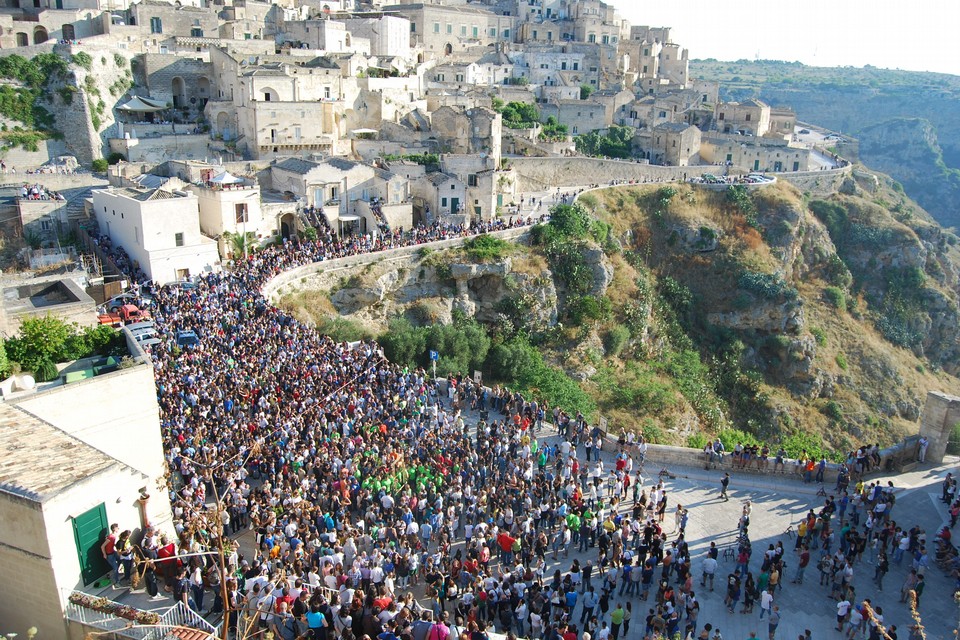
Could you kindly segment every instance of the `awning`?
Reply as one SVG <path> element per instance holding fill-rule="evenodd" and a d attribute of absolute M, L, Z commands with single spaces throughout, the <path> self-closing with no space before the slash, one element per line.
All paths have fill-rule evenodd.
<path fill-rule="evenodd" d="M 209 179 L 209 183 L 220 184 L 234 184 L 242 181 L 242 179 L 234 176 L 227 171 L 224 172 Z"/>
<path fill-rule="evenodd" d="M 358 216 L 348 215 L 339 216 L 339 222 L 356 222 L 362 219 Z"/>
<path fill-rule="evenodd" d="M 167 109 L 166 104 L 151 99 L 138 96 L 134 96 L 130 101 L 125 104 L 118 107 L 118 110 L 129 112 L 144 112 L 149 113 L 161 111 Z"/>
<path fill-rule="evenodd" d="M 358 129 L 351 130 L 351 133 L 356 134 L 375 134 L 379 131 L 375 129 L 365 128 L 360 128 Z"/>

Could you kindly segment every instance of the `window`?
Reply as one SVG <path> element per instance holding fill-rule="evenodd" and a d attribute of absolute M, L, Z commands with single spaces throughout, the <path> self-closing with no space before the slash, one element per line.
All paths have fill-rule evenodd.
<path fill-rule="evenodd" d="M 434 26 L 434 33 L 440 33 L 440 24 L 439 22 L 435 22 L 433 26 Z"/>
<path fill-rule="evenodd" d="M 650 56 L 649 49 L 644 49 L 643 51 L 643 55 L 646 56 Z"/>
<path fill-rule="evenodd" d="M 301 140 L 301 128 L 299 127 L 295 127 L 294 132 L 294 137 L 296 142 L 299 143 Z"/>
<path fill-rule="evenodd" d="M 547 32 L 547 39 L 548 41 L 552 41 L 553 39 L 553 33 L 551 32 Z"/>
<path fill-rule="evenodd" d="M 579 70 L 579 64 L 578 62 L 574 62 L 573 65 L 573 70 L 575 71 Z"/>
<path fill-rule="evenodd" d="M 588 42 L 591 43 L 596 43 L 596 35 L 594 34 L 589 34 L 588 37 Z"/>
<path fill-rule="evenodd" d="M 477 187 L 478 185 L 478 178 L 476 174 L 469 174 L 468 177 L 468 186 L 473 187 Z"/>
<path fill-rule="evenodd" d="M 510 37 L 510 30 L 508 29 L 504 29 L 502 32 L 502 38 L 507 39 Z"/>
<path fill-rule="evenodd" d="M 610 39 L 608 35 L 603 35 L 602 38 L 602 43 L 604 44 L 608 44 L 610 43 Z"/>
<path fill-rule="evenodd" d="M 135 243 L 139 246 L 141 245 L 140 232 L 139 227 L 135 225 L 134 229 L 135 233 Z"/>
<path fill-rule="evenodd" d="M 576 135 L 577 133 L 578 135 L 578 126 L 576 125 L 574 125 L 572 129 L 572 134 Z"/>
<path fill-rule="evenodd" d="M 412 21 L 410 27 L 412 28 L 410 29 L 412 33 L 416 33 L 416 23 Z"/>
<path fill-rule="evenodd" d="M 661 110 L 659 113 L 659 117 L 661 118 L 665 118 L 667 115 L 666 111 Z"/>
<path fill-rule="evenodd" d="M 191 31 L 191 36 L 194 37 L 203 37 L 203 32 L 202 28 L 192 28 Z"/>
<path fill-rule="evenodd" d="M 48 231 L 51 229 L 52 225 L 50 220 L 49 217 L 44 217 L 41 221 L 41 230 L 44 231 Z"/>
<path fill-rule="evenodd" d="M 331 91 L 329 86 L 325 86 L 327 87 L 324 87 L 324 98 L 329 100 L 331 97 Z"/>
<path fill-rule="evenodd" d="M 456 82 L 464 82 L 464 74 L 459 73 L 457 74 L 456 75 Z"/>
<path fill-rule="evenodd" d="M 473 26 L 472 27 L 472 34 L 473 38 L 477 38 L 479 35 L 479 28 L 475 25 Z"/>
<path fill-rule="evenodd" d="M 452 34 L 452 27 L 453 25 L 449 23 L 447 23 L 446 26 L 446 33 L 448 34 Z"/>
<path fill-rule="evenodd" d="M 238 224 L 246 223 L 249 222 L 248 213 L 248 205 L 245 203 L 235 203 L 235 222 Z"/>
<path fill-rule="evenodd" d="M 496 37 L 497 35 L 497 30 L 495 27 L 491 27 L 490 29 L 489 27 L 489 33 L 490 37 Z"/>
<path fill-rule="evenodd" d="M 724 112 L 720 112 L 719 116 L 719 120 L 722 121 L 723 121 L 725 117 L 725 113 Z"/>
<path fill-rule="evenodd" d="M 184 234 L 181 232 L 177 232 L 179 233 L 175 233 L 175 246 L 180 247 L 184 246 Z"/>
<path fill-rule="evenodd" d="M 533 38 L 535 41 L 538 37 L 538 33 L 535 29 L 532 33 L 533 33 Z"/>
<path fill-rule="evenodd" d="M 448 205 L 448 198 L 444 197 L 441 200 L 441 207 L 447 207 Z"/>
<path fill-rule="evenodd" d="M 460 25 L 460 34 L 463 38 L 467 36 L 467 29 L 466 25 Z"/>
<path fill-rule="evenodd" d="M 445 80 L 445 75 L 442 73 L 438 73 L 436 76 L 436 81 L 440 82 L 444 82 Z"/>
<path fill-rule="evenodd" d="M 561 62 L 561 70 L 566 70 L 567 68 L 567 62 L 563 61 L 565 62 Z"/>
<path fill-rule="evenodd" d="M 161 18 L 157 17 L 150 17 L 150 25 L 151 33 L 155 34 L 159 34 L 163 33 L 162 28 L 162 23 Z"/>

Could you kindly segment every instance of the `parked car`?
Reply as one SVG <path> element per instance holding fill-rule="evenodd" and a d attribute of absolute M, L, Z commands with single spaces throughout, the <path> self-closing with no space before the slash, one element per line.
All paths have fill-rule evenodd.
<path fill-rule="evenodd" d="M 178 346 L 182 348 L 193 347 L 199 344 L 200 340 L 194 331 L 190 330 L 178 330 L 176 333 L 176 342 Z"/>
<path fill-rule="evenodd" d="M 806 135 L 806 134 L 810 134 L 812 132 L 808 129 L 804 128 L 804 129 L 799 130 L 799 134 Z"/>
<path fill-rule="evenodd" d="M 131 304 L 124 304 L 115 312 L 98 315 L 99 324 L 117 327 L 129 324 L 142 322 L 150 318 L 147 314 L 136 306 Z"/>

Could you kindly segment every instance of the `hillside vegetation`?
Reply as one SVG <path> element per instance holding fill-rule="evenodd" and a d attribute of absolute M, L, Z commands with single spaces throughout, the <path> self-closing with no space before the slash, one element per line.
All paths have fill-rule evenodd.
<path fill-rule="evenodd" d="M 837 195 L 813 200 L 784 183 L 752 192 L 737 187 L 721 193 L 686 185 L 617 187 L 585 193 L 577 205 L 554 207 L 551 223 L 533 228 L 527 243 L 512 246 L 482 237 L 457 252 L 424 252 L 409 264 L 378 263 L 328 276 L 322 291 L 298 291 L 281 304 L 350 340 L 372 326 L 391 360 L 430 367 L 429 351 L 439 352 L 438 374 L 482 372 L 487 383 L 504 383 L 593 418 L 604 416 L 616 428 L 636 430 L 657 442 L 702 446 L 706 437 L 785 444 L 790 453 L 826 451 L 835 456 L 862 442 L 890 443 L 916 430 L 927 390 L 957 388 L 960 363 L 957 294 L 960 260 L 957 237 L 932 222 L 887 179 L 848 181 Z"/>
<path fill-rule="evenodd" d="M 793 107 L 802 121 L 814 123 L 858 137 L 860 141 L 860 159 L 870 167 L 888 174 L 903 184 L 907 193 L 945 226 L 960 228 L 960 76 L 872 68 L 827 68 L 777 61 L 736 61 L 696 60 L 691 62 L 691 74 L 695 77 L 722 82 L 723 99 L 736 100 L 757 97 L 773 105 Z"/>

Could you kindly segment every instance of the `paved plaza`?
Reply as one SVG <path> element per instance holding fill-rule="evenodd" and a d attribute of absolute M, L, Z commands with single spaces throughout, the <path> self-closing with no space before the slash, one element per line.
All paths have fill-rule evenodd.
<path fill-rule="evenodd" d="M 795 528 L 811 507 L 818 513 L 825 499 L 816 495 L 819 485 L 803 483 L 791 474 L 774 476 L 732 471 L 728 502 L 719 498 L 722 470 L 730 470 L 728 459 L 719 471 L 685 467 L 668 467 L 675 478 L 662 477 L 668 496 L 667 517 L 662 527 L 672 541 L 676 536 L 674 512 L 679 503 L 690 511 L 685 537 L 690 545 L 696 597 L 701 604 L 698 631 L 707 623 L 720 630 L 724 640 L 747 640 L 754 630 L 759 638 L 767 638 L 767 621 L 759 619 L 759 605 L 749 614 L 729 613 L 724 603 L 726 577 L 735 570 L 735 560 L 721 556 L 713 592 L 699 587 L 702 562 L 711 541 L 719 547 L 735 547 L 738 523 L 744 501 L 750 500 L 753 506 L 749 532 L 754 552 L 748 569 L 758 577 L 763 551 L 779 540 L 783 542 L 787 567 L 782 590 L 776 591 L 774 604 L 779 605 L 782 618 L 776 633 L 775 640 L 796 640 L 809 630 L 814 640 L 842 637 L 836 628 L 836 601 L 829 599 L 829 587 L 818 586 L 819 574 L 815 566 L 821 550 L 811 551 L 811 560 L 802 585 L 790 584 L 796 570 L 795 538 L 785 533 L 789 525 Z M 892 480 L 897 491 L 897 501 L 891 517 L 907 529 L 917 524 L 925 529 L 931 550 L 938 530 L 947 522 L 946 505 L 939 501 L 941 482 L 946 473 L 957 468 L 956 458 L 948 464 L 922 467 L 908 474 L 869 474 L 867 482 Z M 900 588 L 911 564 L 906 555 L 900 567 L 893 563 L 883 582 L 885 588 L 880 593 L 873 584 L 874 566 L 864 561 L 855 565 L 854 584 L 858 600 L 867 598 L 883 611 L 885 625 L 897 625 L 897 640 L 910 638 L 911 618 L 906 604 L 899 603 Z M 932 562 L 926 574 L 927 585 L 919 607 L 929 640 L 954 637 L 960 609 L 953 599 L 954 581 Z M 610 597 L 610 610 L 619 602 L 632 602 L 633 620 L 626 638 L 643 639 L 645 617 L 654 599 L 652 594 L 646 603 L 635 597 Z M 548 552 L 546 576 L 557 570 L 568 571 L 574 559 L 597 562 L 596 548 L 580 554 L 572 544 L 569 557 L 554 561 Z M 645 488 L 656 486 L 662 466 L 648 460 L 643 470 Z M 255 536 L 249 531 L 241 534 L 241 551 L 249 558 L 254 552 Z M 613 467 L 616 444 L 606 443 L 603 457 L 607 470 Z M 560 441 L 553 430 L 541 430 L 541 440 L 552 444 Z M 621 504 L 621 512 L 631 509 L 633 502 L 629 500 Z M 491 561 L 492 571 L 500 570 L 496 560 Z M 580 603 L 573 617 L 579 622 Z M 592 584 L 600 584 L 595 572 Z M 464 544 L 461 539 L 451 553 Z M 414 593 L 422 597 L 422 587 Z"/>

